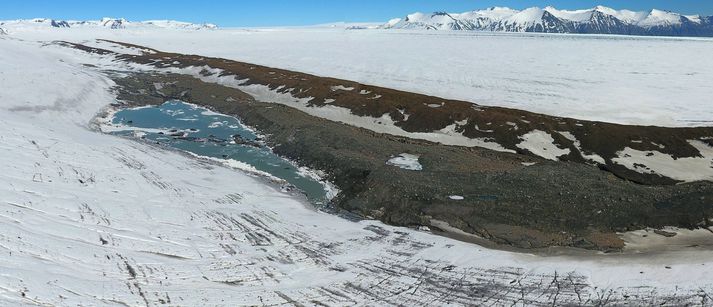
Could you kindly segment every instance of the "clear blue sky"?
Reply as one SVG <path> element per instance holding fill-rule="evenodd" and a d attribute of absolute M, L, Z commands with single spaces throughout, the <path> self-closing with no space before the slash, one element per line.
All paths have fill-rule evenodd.
<path fill-rule="evenodd" d="M 368 21 L 383 21 L 417 11 L 426 12 L 440 11 L 459 12 L 495 6 L 506 6 L 519 9 L 534 6 L 542 7 L 550 5 L 563 9 L 588 8 L 597 5 L 604 5 L 619 9 L 646 10 L 653 8 L 675 11 L 687 14 L 713 15 L 713 0 L 604 0 L 596 1 L 574 0 L 527 1 L 427 0 L 213 0 L 198 1 L 194 0 L 62 0 L 3 0 L 0 4 L 0 20 L 41 17 L 60 19 L 98 19 L 102 17 L 123 17 L 130 20 L 171 19 L 200 23 L 209 22 L 225 27 L 231 26 L 248 27 L 291 25 L 307 25 L 341 21 L 363 22 Z"/>

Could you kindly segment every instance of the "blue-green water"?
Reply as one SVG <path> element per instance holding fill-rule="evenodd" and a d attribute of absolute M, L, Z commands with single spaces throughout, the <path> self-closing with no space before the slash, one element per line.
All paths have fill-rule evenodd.
<path fill-rule="evenodd" d="M 178 101 L 169 101 L 159 106 L 125 109 L 117 112 L 111 123 L 131 127 L 144 133 L 139 134 L 127 130 L 114 132 L 114 134 L 129 136 L 136 136 L 199 155 L 221 159 L 231 159 L 249 164 L 260 171 L 266 172 L 285 181 L 305 193 L 309 200 L 316 204 L 323 204 L 326 200 L 325 185 L 310 177 L 302 175 L 292 163 L 276 155 L 267 147 L 263 145 L 259 137 L 252 131 L 246 127 L 236 118 L 215 113 L 206 109 Z"/>

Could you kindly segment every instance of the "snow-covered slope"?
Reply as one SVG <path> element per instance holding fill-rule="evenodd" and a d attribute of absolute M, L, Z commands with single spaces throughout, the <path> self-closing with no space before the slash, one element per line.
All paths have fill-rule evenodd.
<path fill-rule="evenodd" d="M 382 28 L 391 29 L 471 30 L 517 32 L 578 33 L 656 35 L 707 36 L 713 36 L 713 23 L 709 23 L 709 18 L 698 16 L 687 16 L 676 13 L 654 9 L 648 12 L 636 12 L 628 10 L 617 10 L 602 6 L 597 6 L 591 9 L 573 10 L 560 10 L 549 6 L 544 8 L 534 7 L 525 9 L 520 11 L 501 7 L 497 7 L 458 14 L 452 14 L 441 12 L 430 14 L 417 13 L 411 14 L 402 19 L 395 19 L 383 25 Z"/>
<path fill-rule="evenodd" d="M 661 26 L 680 25 L 683 21 L 687 21 L 691 22 L 691 20 L 686 17 L 676 13 L 670 12 L 654 9 L 644 18 L 636 23 L 638 25 L 648 27 Z"/>
<path fill-rule="evenodd" d="M 87 28 L 132 29 L 142 29 L 161 28 L 188 30 L 215 29 L 218 27 L 213 24 L 198 24 L 169 20 L 153 20 L 136 22 L 128 21 L 122 18 L 114 18 L 106 17 L 99 20 L 76 21 L 70 20 L 68 21 L 42 18 L 13 20 L 0 21 L 0 25 L 8 28 L 29 29 L 58 28 Z"/>
<path fill-rule="evenodd" d="M 55 45 L 16 39 L 0 38 L 0 123 L 4 129 L 0 137 L 0 297 L 0 305 L 82 305 L 151 306 L 164 304 L 181 306 L 284 305 L 528 305 L 561 304 L 569 305 L 630 304 L 636 305 L 700 303 L 712 291 L 713 257 L 705 248 L 643 256 L 593 255 L 578 257 L 555 256 L 547 257 L 493 250 L 409 229 L 392 227 L 373 221 L 353 222 L 310 209 L 300 197 L 283 192 L 263 179 L 163 149 L 90 130 L 93 115 L 115 99 L 110 92 L 111 82 L 99 71 L 118 68 L 115 62 Z"/>
<path fill-rule="evenodd" d="M 224 58 L 402 90 L 481 104 L 514 108 L 552 115 L 627 124 L 670 126 L 706 126 L 713 122 L 713 110 L 708 102 L 713 93 L 709 84 L 713 77 L 713 58 L 700 56 L 713 53 L 713 40 L 705 38 L 683 38 L 679 39 L 612 36 L 587 36 L 409 30 L 372 30 L 346 31 L 340 28 L 222 29 L 211 31 L 188 31 L 154 28 L 149 31 L 115 30 L 103 28 L 78 28 L 65 29 L 45 28 L 41 29 L 11 30 L 10 36 L 24 39 L 44 41 L 64 40 L 79 42 L 101 38 L 131 43 L 167 51 Z"/>
<path fill-rule="evenodd" d="M 151 25 L 163 28 L 174 29 L 186 29 L 190 30 L 201 29 L 217 29 L 217 25 L 208 23 L 199 24 L 184 22 L 169 20 L 150 20 L 141 22 L 142 24 Z"/>

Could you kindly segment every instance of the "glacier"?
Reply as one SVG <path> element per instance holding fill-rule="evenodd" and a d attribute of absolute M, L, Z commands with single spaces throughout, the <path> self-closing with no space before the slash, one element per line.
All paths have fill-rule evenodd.
<path fill-rule="evenodd" d="M 479 36 L 435 35 L 418 32 L 349 31 L 330 29 L 295 29 L 191 31 L 117 31 L 74 28 L 45 30 L 6 26 L 10 34 L 0 37 L 0 122 L 5 130 L 0 136 L 0 221 L 0 305 L 224 305 L 245 304 L 358 305 L 579 304 L 622 303 L 661 304 L 710 303 L 713 250 L 695 248 L 647 254 L 634 250 L 629 254 L 549 255 L 498 250 L 437 236 L 425 231 L 388 226 L 374 220 L 353 221 L 314 210 L 302 196 L 284 192 L 265 178 L 136 141 L 99 133 L 95 117 L 116 101 L 105 71 L 123 69 L 109 60 L 47 43 L 59 39 L 86 41 L 102 36 L 170 50 L 227 57 L 389 85 L 448 96 L 478 97 L 491 103 L 511 103 L 545 112 L 591 116 L 613 120 L 691 125 L 675 116 L 710 116 L 705 101 L 695 100 L 711 93 L 707 83 L 711 63 L 682 57 L 676 63 L 660 62 L 649 46 L 666 46 L 668 51 L 692 55 L 709 50 L 710 40 L 642 40 L 553 38 L 549 36 Z M 567 59 L 565 50 L 580 50 L 582 43 L 597 50 L 634 46 L 630 54 L 596 57 L 582 64 L 582 54 Z M 504 47 L 521 46 L 523 40 L 533 43 L 534 53 L 506 48 L 503 56 L 476 55 L 498 43 Z M 644 233 L 628 234 L 643 251 L 651 242 Z M 636 78 L 616 87 L 632 71 L 648 72 L 653 76 Z M 496 64 L 509 68 L 499 75 L 492 73 Z M 552 79 L 564 71 L 570 80 Z M 545 55 L 554 48 L 561 59 Z M 658 87 L 673 84 L 667 91 L 656 92 Z M 602 95 L 591 101 L 591 90 Z M 613 70 L 596 70 L 603 63 Z M 489 96 L 491 89 L 506 88 Z M 681 235 L 695 237 L 694 233 L 683 231 Z M 334 41 L 346 42 L 336 49 Z"/>
<path fill-rule="evenodd" d="M 165 29 L 144 30 L 138 29 L 117 30 L 88 28 L 38 29 L 5 25 L 11 37 L 42 41 L 64 40 L 81 42 L 101 38 L 127 42 L 167 51 L 225 58 L 369 84 L 485 105 L 508 107 L 557 116 L 625 124 L 679 127 L 709 125 L 713 118 L 713 110 L 707 102 L 713 95 L 709 80 L 713 80 L 713 59 L 701 55 L 713 53 L 713 38 L 663 38 L 596 35 L 590 36 L 525 33 L 489 33 L 453 31 L 391 30 L 348 30 L 330 27 L 253 29 L 221 29 L 209 31 L 188 31 Z"/>

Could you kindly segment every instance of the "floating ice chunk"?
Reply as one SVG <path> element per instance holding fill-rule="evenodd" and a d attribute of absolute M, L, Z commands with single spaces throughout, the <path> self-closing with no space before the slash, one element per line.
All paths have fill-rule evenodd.
<path fill-rule="evenodd" d="M 386 163 L 388 165 L 396 166 L 400 168 L 408 170 L 419 171 L 423 169 L 421 164 L 418 162 L 420 156 L 406 153 L 403 153 L 399 155 L 388 160 Z"/>
<path fill-rule="evenodd" d="M 218 121 L 212 123 L 207 127 L 210 128 L 217 128 L 225 125 L 228 122 L 222 121 L 224 122 Z"/>
<path fill-rule="evenodd" d="M 222 114 L 209 110 L 206 110 L 201 112 L 201 115 L 210 116 L 222 116 Z"/>

